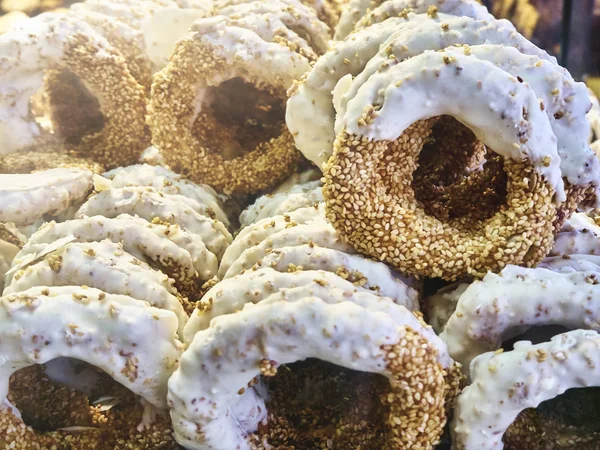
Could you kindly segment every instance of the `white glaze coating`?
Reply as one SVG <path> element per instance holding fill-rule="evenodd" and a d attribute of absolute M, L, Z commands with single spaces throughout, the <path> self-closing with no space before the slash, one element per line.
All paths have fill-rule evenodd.
<path fill-rule="evenodd" d="M 265 16 L 256 16 L 252 15 L 236 20 L 223 16 L 217 16 L 198 20 L 190 27 L 193 33 L 191 39 L 202 42 L 211 47 L 216 54 L 227 62 L 228 66 L 226 70 L 220 71 L 218 75 L 205 80 L 205 85 L 199 86 L 198 98 L 202 98 L 204 94 L 203 88 L 210 86 L 217 86 L 230 79 L 239 77 L 251 83 L 255 80 L 273 80 L 274 85 L 290 85 L 310 68 L 309 60 L 305 57 L 287 47 L 272 41 L 275 36 L 287 31 L 287 37 L 293 38 L 291 30 L 287 29 L 275 16 L 269 16 L 267 21 Z M 297 44 L 302 45 L 302 39 L 297 37 Z M 309 47 L 305 42 L 304 46 Z"/>
<path fill-rule="evenodd" d="M 296 210 L 313 206 L 324 202 L 321 181 L 313 181 L 304 184 L 298 185 L 285 192 L 272 195 L 268 194 L 257 199 L 254 203 L 244 210 L 240 216 L 240 223 L 242 227 L 246 227 L 263 219 L 271 217 L 290 213 Z"/>
<path fill-rule="evenodd" d="M 177 316 L 179 324 L 178 331 L 180 337 L 188 318 L 178 298 L 176 290 L 167 276 L 153 269 L 124 251 L 122 244 L 105 240 L 97 243 L 70 243 L 45 256 L 43 260 L 23 268 L 14 274 L 11 284 L 5 288 L 3 295 L 21 292 L 35 286 L 86 286 L 102 290 L 107 293 L 127 296 L 148 302 L 151 306 L 171 311 Z"/>
<path fill-rule="evenodd" d="M 69 8 L 76 12 L 83 10 L 91 11 L 109 16 L 121 21 L 134 28 L 139 30 L 143 22 L 146 17 L 165 7 L 177 7 L 177 3 L 170 1 L 164 1 L 158 2 L 150 0 L 87 0 L 81 3 L 75 3 Z"/>
<path fill-rule="evenodd" d="M 596 139 L 600 139 L 600 103 L 597 98 L 591 90 L 588 91 L 592 103 L 592 107 L 588 113 L 587 118 L 590 124 L 591 128 L 590 137 L 590 142 Z"/>
<path fill-rule="evenodd" d="M 166 395 L 167 381 L 176 367 L 182 350 L 182 344 L 176 339 L 177 319 L 172 312 L 151 307 L 148 303 L 123 296 L 108 294 L 96 289 L 79 287 L 36 287 L 24 292 L 0 298 L 0 398 L 6 398 L 10 376 L 19 369 L 36 364 L 42 364 L 59 357 L 68 357 L 87 362 L 103 370 L 118 382 L 153 405 L 162 408 L 166 407 Z"/>
<path fill-rule="evenodd" d="M 260 375 L 259 363 L 262 359 L 275 360 L 279 366 L 312 357 L 354 370 L 388 375 L 381 346 L 398 342 L 403 338 L 405 328 L 399 326 L 391 315 L 368 310 L 348 301 L 331 305 L 315 298 L 306 298 L 292 303 L 279 302 L 246 306 L 242 312 L 216 318 L 208 329 L 198 333 L 182 357 L 181 364 L 169 381 L 169 402 L 176 440 L 188 449 L 249 450 L 250 446 L 245 437 L 247 433 L 254 432 L 261 421 L 266 418 L 266 407 L 263 399 L 252 389 L 246 389 L 253 397 L 241 396 L 237 392 L 255 377 Z M 401 306 L 395 306 L 400 310 L 410 313 Z"/>
<path fill-rule="evenodd" d="M 600 272 L 600 256 L 595 255 L 576 254 L 572 255 L 568 255 L 548 257 L 543 260 L 537 267 L 563 273 L 584 272 Z"/>
<path fill-rule="evenodd" d="M 10 270 L 11 265 L 14 258 L 19 252 L 19 247 L 13 244 L 0 239 L 0 293 L 4 288 L 4 281 L 6 273 Z"/>
<path fill-rule="evenodd" d="M 223 277 L 229 268 L 242 254 L 246 250 L 259 244 L 270 236 L 283 230 L 291 226 L 317 221 L 326 222 L 325 215 L 325 204 L 321 203 L 316 207 L 300 208 L 286 215 L 270 217 L 256 222 L 242 229 L 228 248 L 222 258 L 219 269 L 219 277 Z"/>
<path fill-rule="evenodd" d="M 216 256 L 207 250 L 200 237 L 184 230 L 177 226 L 167 226 L 149 223 L 142 219 L 124 215 L 117 218 L 111 219 L 99 216 L 60 223 L 50 222 L 33 234 L 29 241 L 15 259 L 15 267 L 26 264 L 37 258 L 44 252 L 50 250 L 55 243 L 61 239 L 65 238 L 80 242 L 92 242 L 107 239 L 117 243 L 122 242 L 125 251 L 142 261 L 159 265 L 175 264 L 188 278 L 198 277 L 206 281 L 216 275 L 218 263 Z"/>
<path fill-rule="evenodd" d="M 590 255 L 600 255 L 600 227 L 588 215 L 581 213 L 574 213 L 556 236 L 554 246 L 549 256 L 573 255 L 577 254 Z"/>
<path fill-rule="evenodd" d="M 396 11 L 396 14 L 390 14 L 392 17 L 405 9 L 409 9 L 416 13 L 427 13 L 431 6 L 435 6 L 440 13 L 446 13 L 452 15 L 462 16 L 467 16 L 478 19 L 494 20 L 493 16 L 489 13 L 485 7 L 472 0 L 392 0 L 391 2 L 379 0 L 350 0 L 344 5 L 341 16 L 335 31 L 335 39 L 340 40 L 345 38 L 355 29 L 355 25 L 366 15 L 369 10 L 373 10 L 382 4 L 393 3 L 389 6 L 390 11 Z"/>
<path fill-rule="evenodd" d="M 11 222 L 21 225 L 27 225 L 32 223 L 46 215 L 55 216 L 65 211 L 71 206 L 84 200 L 93 187 L 93 172 L 81 169 L 68 168 L 63 169 L 59 168 L 31 174 L 0 174 L 0 222 Z"/>
<path fill-rule="evenodd" d="M 318 270 L 303 270 L 292 272 L 279 272 L 269 268 L 262 268 L 222 281 L 206 293 L 202 299 L 198 309 L 193 312 L 184 332 L 184 341 L 189 344 L 197 332 L 208 328 L 211 320 L 222 315 L 231 314 L 241 310 L 248 303 L 259 303 L 266 300 L 273 301 L 291 302 L 308 297 L 316 297 L 328 303 L 338 303 L 344 301 L 351 301 L 371 310 L 389 311 L 390 305 L 396 304 L 404 306 L 411 310 L 419 310 L 419 305 L 415 296 L 409 296 L 407 290 L 394 298 L 381 296 L 367 289 L 355 285 L 330 272 Z M 414 323 L 418 323 L 413 316 Z"/>
<path fill-rule="evenodd" d="M 498 354 L 488 353 L 480 356 L 473 361 L 471 368 L 473 383 L 464 390 L 458 398 L 451 429 L 453 436 L 453 448 L 460 450 L 502 450 L 504 446 L 501 439 L 507 429 L 523 409 L 537 407 L 541 402 L 552 399 L 569 389 L 598 386 L 597 370 L 600 365 L 600 335 L 592 331 L 578 330 L 555 336 L 550 342 L 534 345 L 527 341 L 517 342 L 513 351 Z"/>
<path fill-rule="evenodd" d="M 384 0 L 383 2 L 379 1 L 371 2 L 374 3 L 380 3 L 380 5 L 368 11 L 356 24 L 354 29 L 357 30 L 362 28 L 402 14 L 407 10 L 419 14 L 427 14 L 433 17 L 441 13 L 448 15 L 467 17 L 489 21 L 493 21 L 494 17 L 488 12 L 487 8 L 476 1 L 470 0 L 451 0 L 433 1 L 427 0 L 424 2 L 421 0 Z M 438 11 L 429 13 L 430 6 L 435 6 Z"/>
<path fill-rule="evenodd" d="M 469 47 L 469 51 L 479 59 L 489 61 L 498 67 L 529 84 L 538 97 L 543 102 L 554 133 L 557 139 L 558 151 L 561 161 L 561 170 L 563 177 L 573 185 L 577 186 L 596 185 L 600 182 L 600 162 L 587 143 L 589 130 L 586 118 L 586 114 L 590 107 L 586 84 L 575 82 L 567 70 L 557 65 L 534 56 L 524 55 L 515 48 L 489 44 Z M 445 52 L 459 55 L 464 53 L 464 49 L 453 48 Z"/>
<path fill-rule="evenodd" d="M 242 253 L 228 269 L 223 278 L 230 278 L 241 273 L 245 270 L 250 269 L 273 250 L 285 247 L 304 245 L 312 245 L 339 250 L 351 254 L 356 253 L 354 249 L 348 244 L 342 241 L 337 233 L 329 223 L 319 221 L 315 222 L 292 226 L 276 233 L 263 240 L 257 245 L 247 249 Z"/>
<path fill-rule="evenodd" d="M 283 2 L 279 0 L 270 0 L 266 2 L 262 0 L 256 1 L 249 1 L 234 5 L 222 7 L 218 9 L 218 14 L 228 16 L 232 18 L 240 18 L 252 15 L 273 15 L 279 18 L 284 25 L 304 39 L 317 54 L 322 54 L 326 52 L 329 45 L 330 31 L 329 27 L 318 19 L 316 10 L 299 2 Z"/>
<path fill-rule="evenodd" d="M 347 110 L 341 122 L 341 128 L 352 134 L 376 140 L 395 141 L 407 127 L 419 120 L 441 115 L 451 115 L 471 130 L 477 138 L 503 157 L 518 160 L 527 159 L 555 190 L 558 201 L 565 201 L 565 196 L 556 141 L 549 119 L 541 107 L 535 92 L 526 84 L 490 63 L 470 56 L 453 53 L 428 51 L 373 75 L 358 89 L 356 95 L 347 103 Z M 375 116 L 369 124 L 361 125 L 362 117 L 367 107 L 375 107 Z"/>
<path fill-rule="evenodd" d="M 600 330 L 600 271 L 587 271 L 567 273 L 559 273 L 542 268 L 530 269 L 515 266 L 508 266 L 499 274 L 488 273 L 483 280 L 472 283 L 460 297 L 456 310 L 449 320 L 441 336 L 447 344 L 452 358 L 463 364 L 464 370 L 468 370 L 470 362 L 478 355 L 501 348 L 502 342 L 526 331 L 529 327 L 539 325 L 561 325 L 571 329 L 589 329 Z"/>
<path fill-rule="evenodd" d="M 167 168 L 145 164 L 141 164 L 118 168 L 104 174 L 106 178 L 110 179 L 112 188 L 118 188 L 134 186 L 145 186 L 152 187 L 158 191 L 166 194 L 175 195 L 181 195 L 191 198 L 212 209 L 217 216 L 217 219 L 224 223 L 228 223 L 227 215 L 223 212 L 223 207 L 217 193 L 208 185 L 198 185 L 186 179 Z"/>
<path fill-rule="evenodd" d="M 175 47 L 176 42 L 188 35 L 191 25 L 200 18 L 209 16 L 212 11 L 211 5 L 204 2 L 192 8 L 161 8 L 151 12 L 144 17 L 140 24 L 140 29 L 143 34 L 149 57 L 152 63 L 154 72 L 160 70 L 168 64 L 169 58 Z"/>
<path fill-rule="evenodd" d="M 90 198 L 87 203 L 82 206 L 76 214 L 76 218 L 81 218 L 99 215 L 109 218 L 113 218 L 123 214 L 136 215 L 150 222 L 156 218 L 164 222 L 178 225 L 183 229 L 200 236 L 207 248 L 218 257 L 221 257 L 232 240 L 232 236 L 224 224 L 203 214 L 209 214 L 206 208 L 192 199 L 183 196 L 163 194 L 149 187 L 128 187 L 124 188 L 105 190 Z"/>
<path fill-rule="evenodd" d="M 308 245 L 290 247 L 283 247 L 272 251 L 260 261 L 260 267 L 271 268 L 280 272 L 286 272 L 292 268 L 301 268 L 305 270 L 322 270 L 334 273 L 344 278 L 346 277 L 355 284 L 380 295 L 395 299 L 400 298 L 408 298 L 418 306 L 418 292 L 411 287 L 412 280 L 402 278 L 393 272 L 383 263 L 367 259 L 363 256 L 350 254 L 338 250 L 321 247 L 312 247 Z"/>
<path fill-rule="evenodd" d="M 534 55 L 552 62 L 557 61 L 514 30 L 509 21 L 497 20 L 490 22 L 463 17 L 455 17 L 439 14 L 434 19 L 426 15 L 408 14 L 408 19 L 392 18 L 352 34 L 345 41 L 337 43 L 334 48 L 318 60 L 314 68 L 288 101 L 286 120 L 298 147 L 309 160 L 321 167 L 332 154 L 335 137 L 335 112 L 332 93 L 341 79 L 350 74 L 357 77 L 354 83 L 344 80 L 349 86 L 349 98 L 388 57 L 387 53 L 388 43 L 393 54 L 401 61 L 420 54 L 427 49 L 438 50 L 458 44 L 502 44 L 515 47 L 523 53 Z M 341 97 L 341 104 L 344 109 L 348 99 Z M 440 21 L 448 25 L 448 31 L 443 30 Z M 345 93 L 341 86 L 337 86 L 342 97 Z"/>

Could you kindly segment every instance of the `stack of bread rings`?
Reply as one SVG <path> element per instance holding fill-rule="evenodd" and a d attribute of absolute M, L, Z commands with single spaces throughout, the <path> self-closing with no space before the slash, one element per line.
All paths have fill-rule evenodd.
<path fill-rule="evenodd" d="M 550 55 L 520 35 L 510 22 L 496 19 L 477 0 L 83 0 L 61 10 L 18 19 L 0 33 L 0 447 L 15 449 L 374 450 L 599 449 L 600 355 L 600 191 L 600 110 L 596 98 Z"/>

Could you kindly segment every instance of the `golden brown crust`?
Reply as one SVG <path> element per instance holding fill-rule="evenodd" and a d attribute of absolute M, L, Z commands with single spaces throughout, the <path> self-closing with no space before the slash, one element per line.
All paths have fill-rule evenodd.
<path fill-rule="evenodd" d="M 55 168 L 61 168 L 76 167 L 90 170 L 95 173 L 100 174 L 105 171 L 104 166 L 89 159 L 85 158 L 81 158 L 68 153 L 57 151 L 39 151 L 21 152 L 0 156 L 0 173 L 9 173 L 24 174 Z"/>
<path fill-rule="evenodd" d="M 333 156 L 326 166 L 324 193 L 327 203 L 327 215 L 338 232 L 361 252 L 388 263 L 404 273 L 422 277 L 438 277 L 452 281 L 468 275 L 482 277 L 489 271 L 497 272 L 508 264 L 535 265 L 548 253 L 553 241 L 553 224 L 557 209 L 552 201 L 554 192 L 532 166 L 526 162 L 504 161 L 503 167 L 507 177 L 506 200 L 488 220 L 477 220 L 464 216 L 442 221 L 427 214 L 416 198 L 412 186 L 413 176 L 421 149 L 430 135 L 435 118 L 415 123 L 394 142 L 381 141 L 377 142 L 343 133 L 336 140 Z"/>

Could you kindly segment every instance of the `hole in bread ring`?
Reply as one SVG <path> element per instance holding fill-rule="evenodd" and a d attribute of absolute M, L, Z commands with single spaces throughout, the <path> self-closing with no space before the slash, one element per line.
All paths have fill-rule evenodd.
<path fill-rule="evenodd" d="M 146 97 L 143 89 L 130 74 L 124 58 L 104 39 L 85 23 L 74 18 L 47 13 L 35 18 L 0 38 L 5 69 L 1 72 L 2 82 L 9 94 L 3 97 L 0 106 L 0 138 L 3 153 L 26 151 L 34 146 L 38 149 L 58 144 L 79 156 L 88 157 L 108 168 L 135 162 L 148 143 L 147 130 L 145 124 Z M 96 98 L 104 120 L 102 124 L 96 123 L 74 142 L 71 135 L 63 143 L 63 136 L 42 131 L 35 122 L 29 110 L 30 97 L 41 87 L 45 70 L 67 70 L 76 76 Z"/>
<path fill-rule="evenodd" d="M 546 255 L 552 244 L 553 222 L 555 218 L 554 188 L 562 201 L 564 195 L 556 143 L 547 115 L 541 110 L 534 92 L 505 72 L 490 64 L 464 55 L 448 56 L 441 52 L 427 52 L 371 76 L 349 103 L 343 123 L 346 130 L 337 136 L 333 155 L 326 166 L 324 192 L 327 204 L 327 215 L 335 229 L 359 251 L 392 265 L 405 274 L 454 280 L 467 275 L 483 276 L 489 271 L 498 271 L 508 264 L 535 265 Z M 503 169 L 507 176 L 506 200 L 490 218 L 478 221 L 465 216 L 442 221 L 426 213 L 411 186 L 421 150 L 440 114 L 448 114 L 465 124 L 488 148 L 503 157 Z M 491 112 L 490 101 L 497 103 Z"/>
<path fill-rule="evenodd" d="M 292 136 L 287 130 L 284 120 L 286 89 L 310 67 L 308 59 L 297 52 L 275 41 L 274 23 L 265 26 L 262 15 L 250 16 L 238 19 L 232 19 L 222 16 L 199 20 L 193 25 L 193 35 L 179 42 L 168 66 L 155 76 L 149 121 L 153 134 L 153 142 L 162 152 L 169 165 L 176 171 L 197 182 L 205 183 L 228 193 L 252 193 L 274 186 L 291 174 L 301 160 L 301 154 L 296 151 Z M 240 51 L 249 53 L 246 59 L 234 56 L 230 41 L 237 40 L 244 36 Z"/>
<path fill-rule="evenodd" d="M 350 302 L 331 304 L 310 297 L 289 303 L 285 302 L 247 307 L 238 313 L 213 319 L 210 328 L 197 333 L 182 359 L 182 363 L 169 382 L 169 400 L 176 438 L 186 448 L 198 449 L 207 446 L 222 450 L 236 448 L 246 450 L 258 445 L 262 449 L 261 437 L 268 441 L 274 436 L 283 437 L 284 445 L 293 445 L 296 436 L 303 438 L 306 426 L 272 418 L 277 414 L 279 419 L 286 419 L 285 411 L 275 411 L 260 393 L 266 377 L 273 377 L 282 365 L 314 358 L 352 370 L 381 375 L 387 379 L 388 394 L 382 397 L 385 412 L 366 424 L 379 432 L 366 433 L 371 442 L 363 442 L 364 448 L 428 448 L 438 440 L 445 421 L 444 405 L 447 388 L 443 371 L 436 361 L 436 352 L 424 337 L 410 328 L 402 325 L 392 315 L 375 313 Z M 317 441 L 325 445 L 328 437 L 338 440 L 334 421 Z M 360 441 L 342 447 L 356 449 Z M 416 407 L 419 413 L 409 412 Z M 286 380 L 278 377 L 274 382 Z M 277 425 L 284 433 L 278 433 Z M 258 380 L 259 388 L 253 387 Z"/>

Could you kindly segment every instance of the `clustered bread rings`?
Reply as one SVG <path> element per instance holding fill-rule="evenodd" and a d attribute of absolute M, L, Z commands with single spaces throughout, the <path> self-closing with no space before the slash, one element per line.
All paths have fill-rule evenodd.
<path fill-rule="evenodd" d="M 497 20 L 476 0 L 83 0 L 66 9 L 16 21 L 0 35 L 0 337 L 0 447 L 16 449 L 378 450 L 593 449 L 600 445 L 600 431 L 591 412 L 600 384 L 600 195 L 600 106 L 556 59 L 526 39 L 507 20 Z"/>

